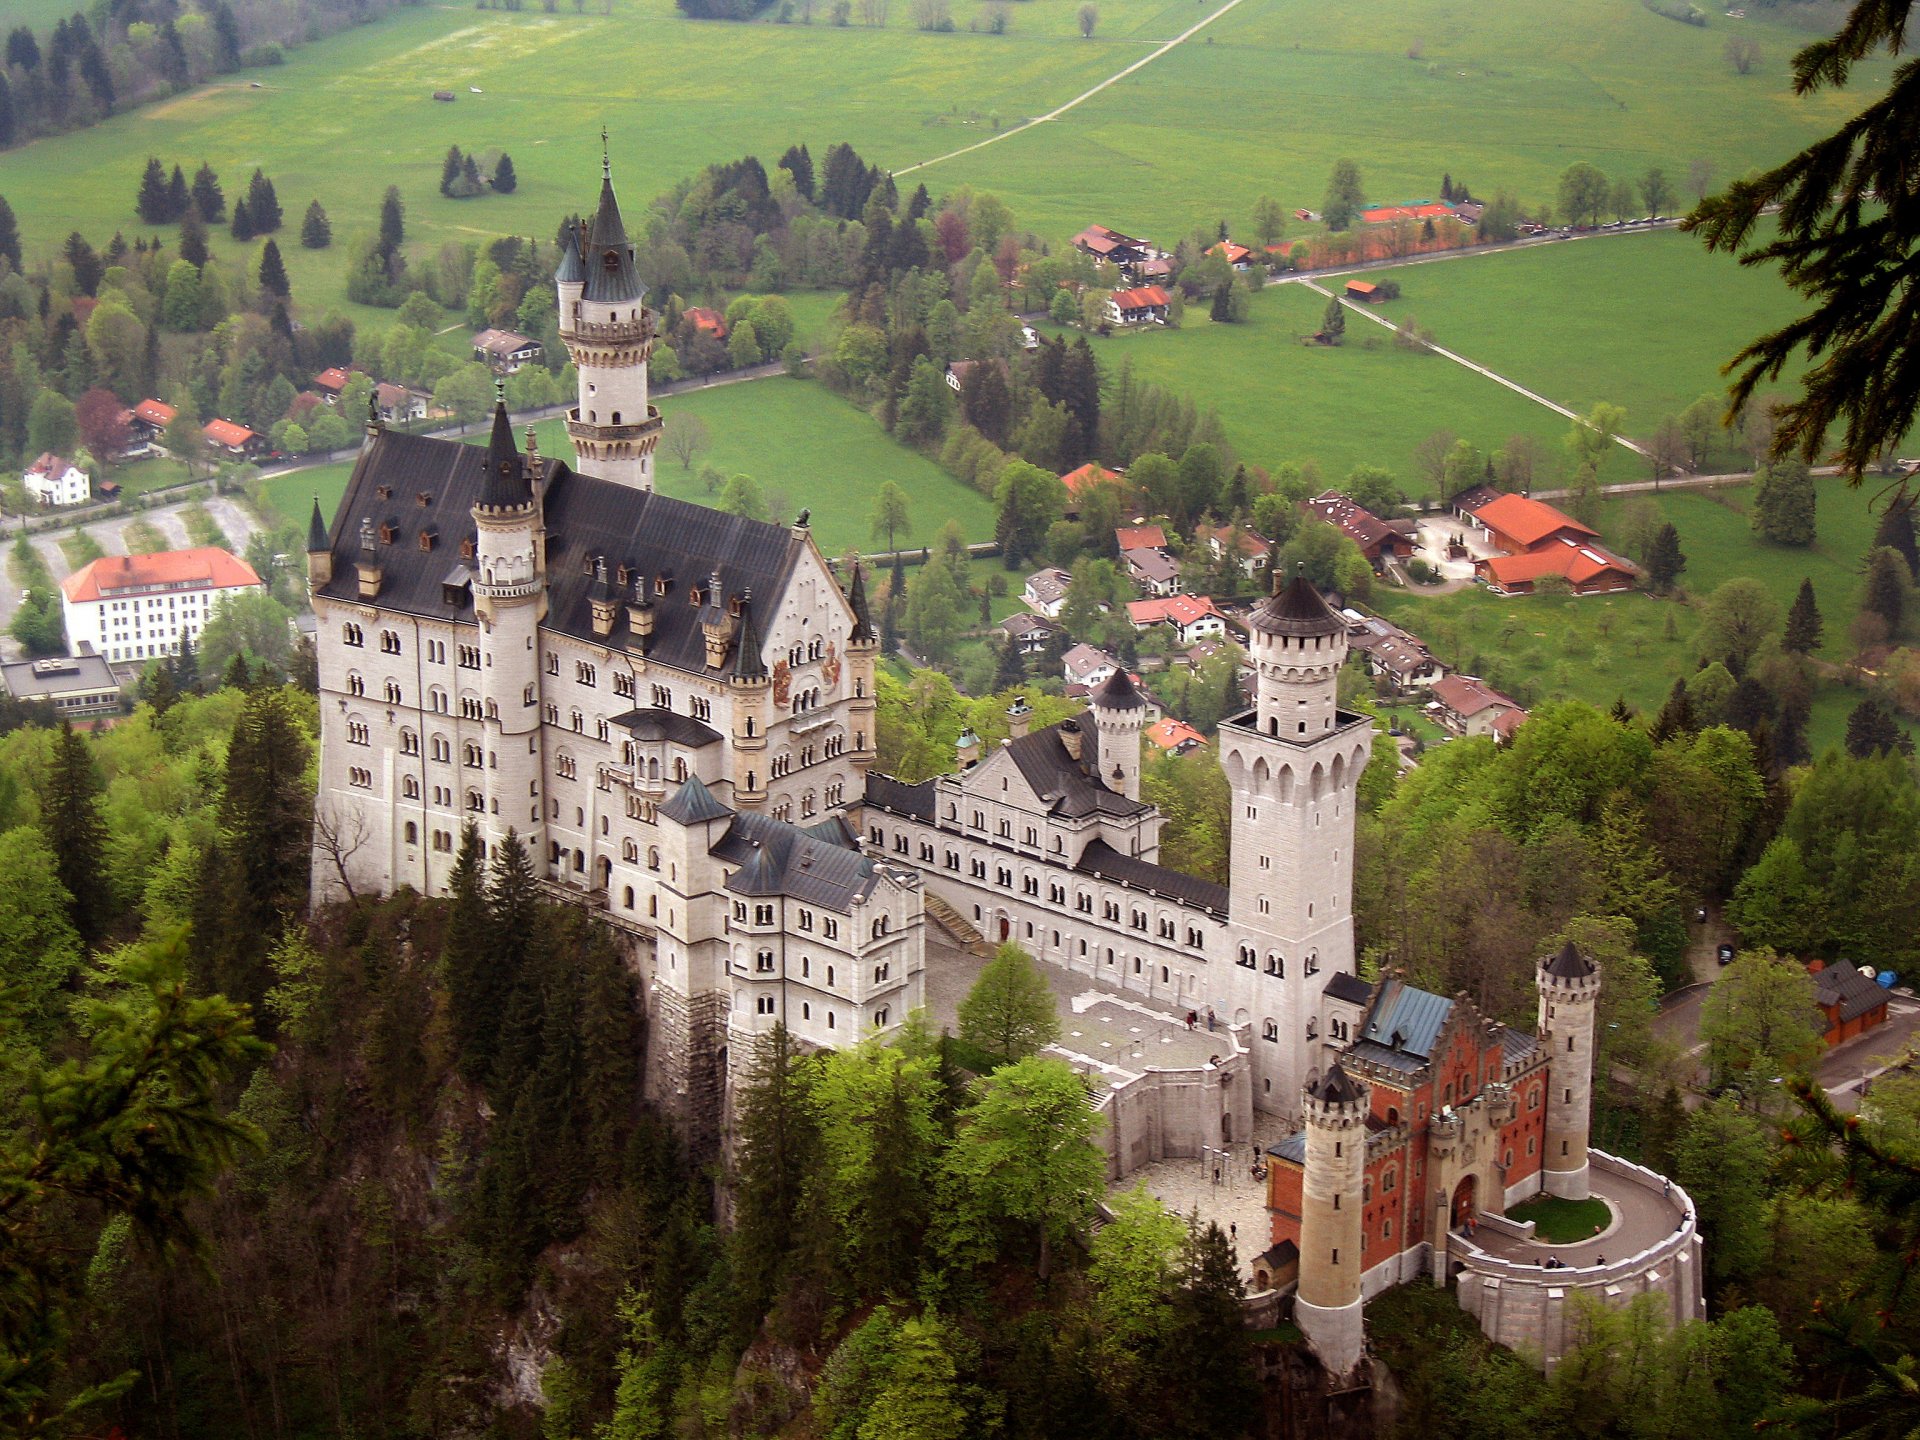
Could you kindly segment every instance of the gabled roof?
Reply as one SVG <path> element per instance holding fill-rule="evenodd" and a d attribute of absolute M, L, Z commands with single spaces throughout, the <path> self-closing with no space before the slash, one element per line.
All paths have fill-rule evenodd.
<path fill-rule="evenodd" d="M 690 775 L 659 808 L 659 813 L 683 825 L 690 825 L 718 819 L 732 813 L 696 775 Z"/>
<path fill-rule="evenodd" d="M 378 382 L 373 389 L 377 403 L 382 407 L 391 409 L 408 406 L 414 398 L 414 392 L 407 387 L 386 382 Z"/>
<path fill-rule="evenodd" d="M 1104 667 L 1117 667 L 1118 661 L 1106 652 L 1081 641 L 1062 654 L 1062 664 L 1065 670 L 1077 677 L 1083 678 L 1095 670 Z"/>
<path fill-rule="evenodd" d="M 60 582 L 67 601 L 85 603 L 152 586 L 166 586 L 173 589 L 212 589 L 261 585 L 259 577 L 247 562 L 216 546 L 129 556 L 103 556 L 76 570 Z"/>
<path fill-rule="evenodd" d="M 1177 580 L 1179 575 L 1179 563 L 1164 551 L 1153 548 L 1123 549 L 1121 556 L 1129 570 L 1136 578 L 1150 583 L 1159 584 Z"/>
<path fill-rule="evenodd" d="M 1106 469 L 1095 462 L 1090 461 L 1060 477 L 1070 496 L 1079 496 L 1087 487 L 1121 480 L 1118 472 Z"/>
<path fill-rule="evenodd" d="M 548 613 L 544 627 L 596 644 L 624 644 L 620 628 L 608 640 L 595 636 L 591 612 L 592 564 L 598 558 L 644 582 L 654 606 L 655 624 L 649 656 L 672 669 L 708 673 L 705 639 L 688 592 L 718 570 L 732 593 L 750 593 L 758 614 L 776 613 L 807 543 L 790 529 L 574 472 L 563 461 L 547 460 L 540 502 L 547 538 Z M 362 521 L 390 525 L 392 538 L 381 546 L 383 573 L 378 604 L 384 609 L 440 620 L 472 620 L 471 593 L 444 582 L 464 563 L 456 547 L 475 535 L 471 512 L 480 495 L 489 447 L 383 429 L 362 450 L 332 523 L 333 578 L 319 593 L 335 600 L 357 600 L 358 535 Z M 439 544 L 424 552 L 418 544 L 421 529 L 437 529 Z M 653 593 L 664 579 L 666 594 Z"/>
<path fill-rule="evenodd" d="M 518 332 L 490 327 L 479 332 L 473 337 L 473 348 L 503 357 L 516 351 L 536 346 L 537 342 Z"/>
<path fill-rule="evenodd" d="M 1173 596 L 1128 602 L 1129 619 L 1136 625 L 1141 626 L 1164 622 L 1180 627 L 1185 627 L 1207 617 L 1225 618 L 1211 598 L 1183 594 Z"/>
<path fill-rule="evenodd" d="M 1502 585 L 1532 582 L 1546 576 L 1565 576 L 1573 585 L 1581 585 L 1610 572 L 1630 579 L 1638 572 L 1632 563 L 1595 543 L 1577 543 L 1565 537 L 1555 537 L 1536 549 L 1520 555 L 1495 555 L 1479 561 L 1493 581 Z"/>
<path fill-rule="evenodd" d="M 683 319 L 700 329 L 708 331 L 721 339 L 726 338 L 727 330 L 723 314 L 711 308 L 700 306 L 687 307 L 682 313 Z"/>
<path fill-rule="evenodd" d="M 211 441 L 230 448 L 243 446 L 257 438 L 255 432 L 247 427 L 222 419 L 215 419 L 202 426 L 204 436 Z"/>
<path fill-rule="evenodd" d="M 1185 721 L 1168 716 L 1148 727 L 1143 733 L 1143 738 L 1163 751 L 1180 751 L 1204 746 L 1206 742 L 1204 735 Z"/>
<path fill-rule="evenodd" d="M 1208 249 L 1206 254 L 1223 256 L 1230 264 L 1237 264 L 1246 259 L 1253 253 L 1250 248 L 1229 240 L 1223 240 Z"/>
<path fill-rule="evenodd" d="M 1228 905 L 1228 890 L 1224 887 L 1120 852 L 1103 840 L 1096 839 L 1085 847 L 1074 869 L 1098 878 L 1124 884 L 1182 904 L 1195 906 L 1225 915 Z"/>
<path fill-rule="evenodd" d="M 44 452 L 27 469 L 26 474 L 56 478 L 65 475 L 67 471 L 76 468 L 70 460 L 50 452 Z"/>
<path fill-rule="evenodd" d="M 1108 787 L 1100 777 L 1098 732 L 1092 724 L 1070 719 L 1009 742 L 1005 749 L 1035 794 L 1048 806 L 1048 813 L 1072 819 L 1097 814 L 1127 817 L 1137 815 L 1150 808 L 1142 802 L 1129 799 Z M 1081 757 L 1076 761 L 1068 751 L 1059 731 L 1066 725 L 1078 726 L 1081 738 Z"/>
<path fill-rule="evenodd" d="M 1122 527 L 1115 529 L 1116 548 L 1122 552 L 1143 549 L 1165 549 L 1168 543 L 1163 526 L 1157 525 Z"/>
<path fill-rule="evenodd" d="M 1497 496 L 1473 511 L 1476 520 L 1508 536 L 1521 545 L 1530 547 L 1562 530 L 1570 530 L 1586 536 L 1596 536 L 1596 531 L 1551 506 L 1527 496 L 1508 493 Z"/>
<path fill-rule="evenodd" d="M 866 776 L 865 791 L 867 802 L 896 813 L 905 814 L 930 823 L 935 813 L 933 780 L 910 784 L 870 770 Z"/>
<path fill-rule="evenodd" d="M 1413 987 L 1396 978 L 1381 983 L 1352 1051 L 1357 1057 L 1403 1070 L 1418 1070 L 1428 1062 L 1455 1003 L 1451 999 Z"/>
<path fill-rule="evenodd" d="M 1158 286 L 1147 286 L 1113 293 L 1112 300 L 1116 308 L 1121 311 L 1167 307 L 1170 303 L 1170 296 L 1166 290 Z"/>
<path fill-rule="evenodd" d="M 351 380 L 350 371 L 342 367 L 329 367 L 313 377 L 312 384 L 315 389 L 339 394 Z"/>
<path fill-rule="evenodd" d="M 1450 710 L 1464 718 L 1472 716 L 1490 707 L 1502 707 L 1509 710 L 1523 710 L 1518 703 L 1474 677 L 1457 675 L 1444 676 L 1431 687 L 1432 696 Z"/>
<path fill-rule="evenodd" d="M 1031 591 L 1043 604 L 1064 597 L 1071 582 L 1071 575 L 1066 571 L 1053 566 L 1036 572 L 1026 578 L 1023 588 Z"/>
<path fill-rule="evenodd" d="M 1331 976 L 1324 988 L 1324 993 L 1334 999 L 1349 1003 L 1366 1004 L 1371 997 L 1372 987 L 1358 976 L 1349 972 L 1339 971 Z"/>
<path fill-rule="evenodd" d="M 1888 1004 L 1889 993 L 1847 961 L 1836 961 L 1815 972 L 1816 1000 L 1823 1007 L 1831 1009 L 1837 1007 L 1835 1022 L 1844 1023 Z"/>
<path fill-rule="evenodd" d="M 861 853 L 843 828 L 816 826 L 804 828 L 757 813 L 739 811 L 710 854 L 741 867 L 726 881 L 726 890 L 749 896 L 785 896 L 845 914 L 850 912 L 854 901 L 871 893 L 882 871 L 879 862 Z"/>
<path fill-rule="evenodd" d="M 156 399 L 147 399 L 140 402 L 134 409 L 133 414 L 138 420 L 162 429 L 173 422 L 177 415 L 176 408 Z"/>

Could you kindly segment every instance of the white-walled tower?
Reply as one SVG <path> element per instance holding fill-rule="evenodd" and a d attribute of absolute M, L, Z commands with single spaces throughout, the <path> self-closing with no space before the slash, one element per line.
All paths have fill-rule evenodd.
<path fill-rule="evenodd" d="M 603 182 L 596 214 L 587 225 L 571 231 L 556 276 L 559 336 L 567 347 L 578 374 L 577 405 L 568 411 L 567 424 L 581 472 L 645 490 L 653 489 L 653 453 L 662 432 L 662 417 L 649 402 L 649 361 L 654 338 L 654 317 L 644 304 L 645 292 L 611 184 L 610 165 L 603 159 Z"/>
<path fill-rule="evenodd" d="M 1309 1071 L 1331 1057 L 1330 1038 L 1317 1033 L 1321 993 L 1333 974 L 1353 972 L 1352 873 L 1357 784 L 1371 751 L 1371 720 L 1337 709 L 1338 676 L 1347 654 L 1346 625 L 1305 578 L 1296 576 L 1249 614 L 1250 655 L 1256 672 L 1256 707 L 1221 723 L 1220 757 L 1233 793 L 1229 939 L 1232 963 L 1216 967 L 1233 1022 L 1252 1026 L 1256 1107 L 1290 1115 Z"/>
<path fill-rule="evenodd" d="M 539 628 L 547 610 L 545 539 L 539 491 L 540 461 L 529 430 L 529 450 L 525 458 L 517 451 L 503 401 L 497 401 L 490 441 L 484 453 L 486 475 L 472 513 L 477 529 L 472 589 L 479 628 L 479 669 L 471 683 L 460 670 L 461 744 L 481 746 L 481 769 L 461 769 L 463 786 L 480 786 L 481 811 L 475 812 L 470 794 L 463 790 L 462 807 L 478 824 L 491 849 L 510 829 L 518 832 L 537 868 L 545 865 L 543 760 L 539 687 L 541 667 Z M 469 702 L 479 703 L 477 724 Z"/>
<path fill-rule="evenodd" d="M 1103 782 L 1130 800 L 1140 799 L 1141 739 L 1147 716 L 1146 702 L 1122 665 L 1090 696 L 1090 714 L 1098 736 L 1099 765 Z"/>
<path fill-rule="evenodd" d="M 1362 1250 L 1369 1088 L 1345 1070 L 1336 1060 L 1326 1073 L 1306 1083 L 1302 1099 L 1306 1144 L 1302 1191 L 1298 1281 L 1293 1318 L 1326 1369 L 1337 1378 L 1351 1374 L 1362 1357 L 1364 1342 L 1362 1280 L 1364 1265 Z"/>
<path fill-rule="evenodd" d="M 1601 981 L 1598 966 L 1569 942 L 1555 955 L 1542 960 L 1537 969 L 1539 1038 L 1549 1060 L 1542 1185 L 1548 1194 L 1575 1200 L 1589 1197 L 1588 1153 L 1596 1013 Z"/>

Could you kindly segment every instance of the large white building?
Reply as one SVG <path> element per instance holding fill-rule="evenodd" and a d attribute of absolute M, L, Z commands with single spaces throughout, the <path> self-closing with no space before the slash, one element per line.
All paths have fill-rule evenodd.
<path fill-rule="evenodd" d="M 1255 609 L 1252 655 L 1260 677 L 1257 706 L 1223 725 L 1219 749 L 1234 792 L 1234 883 L 1230 892 L 1158 865 L 1159 813 L 1138 798 L 1144 699 L 1121 672 L 1083 716 L 1025 735 L 951 776 L 912 786 L 873 774 L 876 643 L 857 570 L 844 593 L 802 515 L 790 526 L 751 521 L 653 492 L 652 457 L 662 423 L 648 396 L 647 363 L 656 332 L 608 176 L 595 215 L 570 242 L 556 277 L 560 328 L 580 377 L 568 423 L 580 470 L 518 445 L 501 406 L 486 447 L 387 431 L 374 418 L 330 532 L 316 506 L 308 544 L 323 716 L 314 872 L 316 894 L 337 891 L 342 867 L 358 888 L 445 892 L 464 823 L 474 822 L 489 850 L 515 831 L 552 890 L 595 908 L 631 939 L 653 1014 L 652 1085 L 688 1121 L 697 1149 L 718 1132 L 731 1054 L 780 1021 L 806 1042 L 832 1046 L 896 1024 L 923 1001 L 925 888 L 992 939 L 1017 939 L 1045 960 L 1153 1002 L 1215 1015 L 1253 1055 L 1253 1103 L 1290 1114 L 1323 1042 L 1323 987 L 1354 967 L 1350 902 L 1354 792 L 1370 746 L 1369 723 L 1333 703 L 1346 627 L 1302 580 Z"/>
<path fill-rule="evenodd" d="M 227 597 L 263 589 L 262 581 L 249 564 L 217 546 L 131 556 L 103 556 L 74 571 L 61 582 L 65 625 L 70 650 L 76 654 L 94 653 L 113 663 L 138 662 L 177 653 L 183 636 L 197 643 L 207 622 Z"/>

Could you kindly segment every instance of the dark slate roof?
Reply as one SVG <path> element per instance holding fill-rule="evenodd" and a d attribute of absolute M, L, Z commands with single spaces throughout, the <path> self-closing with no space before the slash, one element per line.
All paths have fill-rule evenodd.
<path fill-rule="evenodd" d="M 1407 985 L 1401 980 L 1389 980 L 1381 988 L 1361 1032 L 1362 1043 L 1410 1057 L 1422 1063 L 1430 1059 L 1433 1047 L 1453 1007 L 1453 1000 Z"/>
<path fill-rule="evenodd" d="M 751 812 L 739 812 L 711 854 L 740 867 L 728 880 L 725 888 L 742 895 L 782 895 L 848 914 L 855 898 L 869 894 L 878 876 L 879 863 L 861 853 L 844 831 L 823 836 L 818 827 L 803 828 Z"/>
<path fill-rule="evenodd" d="M 696 719 L 661 708 L 646 707 L 629 711 L 612 718 L 610 724 L 626 729 L 636 741 L 665 741 L 689 748 L 700 748 L 717 742 L 722 738 L 718 732 Z"/>
<path fill-rule="evenodd" d="M 1372 987 L 1358 976 L 1347 972 L 1335 972 L 1324 987 L 1325 993 L 1335 999 L 1350 1003 L 1365 1004 L 1371 997 Z"/>
<path fill-rule="evenodd" d="M 516 446 L 503 398 L 498 398 L 496 403 L 485 459 L 485 477 L 480 490 L 479 505 L 499 509 L 515 509 L 530 504 L 533 498 L 532 484 L 524 460 Z"/>
<path fill-rule="evenodd" d="M 849 644 L 872 642 L 876 637 L 872 628 L 864 580 L 863 568 L 855 561 L 848 598 L 855 622 L 849 636 Z"/>
<path fill-rule="evenodd" d="M 763 641 L 755 619 L 751 590 L 741 596 L 738 618 L 738 632 L 733 645 L 734 662 L 732 671 L 734 678 L 745 681 L 765 680 L 769 673 L 762 653 Z"/>
<path fill-rule="evenodd" d="M 1146 701 L 1134 685 L 1125 667 L 1121 666 L 1114 671 L 1103 684 L 1094 691 L 1089 702 L 1096 707 L 1113 710 L 1146 709 Z"/>
<path fill-rule="evenodd" d="M 1086 846 L 1075 869 L 1098 878 L 1125 884 L 1136 889 L 1148 890 L 1182 904 L 1201 907 L 1224 914 L 1229 906 L 1227 888 L 1139 858 L 1123 854 L 1103 840 L 1095 840 Z"/>
<path fill-rule="evenodd" d="M 1535 1036 L 1513 1028 L 1502 1026 L 1499 1036 L 1505 1062 L 1509 1064 L 1523 1063 L 1534 1057 L 1538 1050 L 1538 1042 Z"/>
<path fill-rule="evenodd" d="M 587 277 L 581 256 L 581 244 L 584 238 L 580 228 L 570 219 L 565 223 L 561 262 L 555 276 L 555 281 L 560 284 L 583 283 Z"/>
<path fill-rule="evenodd" d="M 1887 1003 L 1889 993 L 1847 961 L 1836 961 L 1814 975 L 1818 1003 L 1824 1007 L 1838 1006 L 1837 1023 L 1844 1023 L 1859 1017 Z"/>
<path fill-rule="evenodd" d="M 823 842 L 850 849 L 858 849 L 860 845 L 859 835 L 843 815 L 836 815 L 823 820 L 801 827 L 804 833 Z"/>
<path fill-rule="evenodd" d="M 1306 1148 L 1306 1137 L 1304 1131 L 1298 1131 L 1278 1142 L 1267 1147 L 1266 1153 L 1270 1156 L 1300 1164 L 1305 1164 Z"/>
<path fill-rule="evenodd" d="M 640 301 L 646 289 L 639 279 L 632 246 L 628 241 L 610 177 L 610 168 L 603 166 L 603 179 L 598 206 L 589 231 L 585 300 L 601 302 Z"/>
<path fill-rule="evenodd" d="M 624 645 L 624 606 L 611 636 L 599 641 L 592 628 L 590 562 L 600 558 L 646 578 L 672 577 L 668 594 L 654 598 L 655 627 L 649 657 L 674 669 L 707 674 L 705 641 L 688 591 L 718 570 L 730 595 L 750 593 L 754 611 L 775 613 L 806 543 L 785 527 L 735 516 L 685 501 L 576 473 L 563 462 L 548 460 L 541 501 L 547 534 L 549 612 L 544 627 L 594 643 Z M 377 547 L 383 570 L 380 607 L 440 620 L 472 620 L 471 593 L 446 587 L 452 573 L 465 565 L 459 546 L 475 534 L 470 512 L 482 492 L 488 450 L 451 440 L 382 431 L 362 450 L 332 525 L 333 580 L 318 593 L 339 600 L 357 600 L 358 531 L 362 521 L 392 526 L 394 539 Z M 420 549 L 420 534 L 431 529 L 436 537 L 432 549 Z M 742 626 L 733 644 L 732 663 L 750 628 Z"/>
<path fill-rule="evenodd" d="M 307 546 L 308 553 L 324 552 L 331 549 L 326 526 L 316 494 L 313 500 L 313 505 L 310 519 Z"/>
<path fill-rule="evenodd" d="M 1546 965 L 1547 974 L 1563 978 L 1586 978 L 1595 974 L 1598 967 L 1569 940 L 1562 948 Z"/>
<path fill-rule="evenodd" d="M 1272 1270 L 1279 1270 L 1296 1263 L 1298 1259 L 1298 1248 L 1292 1240 L 1282 1240 L 1256 1257 L 1256 1263 L 1265 1265 Z"/>
<path fill-rule="evenodd" d="M 1249 615 L 1249 625 L 1264 632 L 1295 637 L 1306 637 L 1342 633 L 1347 625 L 1329 606 L 1316 587 L 1302 575 L 1296 574 L 1280 592 L 1262 601 Z"/>
<path fill-rule="evenodd" d="M 932 822 L 935 814 L 934 783 L 931 779 L 914 785 L 899 781 L 888 775 L 869 771 L 866 777 L 865 796 L 868 803 L 927 822 Z"/>
<path fill-rule="evenodd" d="M 1059 732 L 1062 725 L 1080 723 L 1072 718 L 1013 741 L 1006 748 L 1034 792 L 1049 804 L 1049 813 L 1075 819 L 1096 813 L 1127 818 L 1144 812 L 1150 807 L 1112 790 L 1099 778 L 1098 731 L 1090 724 L 1081 725 L 1081 759 L 1072 759 Z"/>
<path fill-rule="evenodd" d="M 714 820 L 732 813 L 696 775 L 690 775 L 660 807 L 660 813 L 681 824 L 688 825 Z"/>
<path fill-rule="evenodd" d="M 1309 1082 L 1306 1088 L 1308 1095 L 1325 1103 L 1332 1104 L 1352 1103 L 1362 1099 L 1366 1093 L 1365 1087 L 1351 1077 L 1336 1059 L 1332 1066 L 1322 1075 Z"/>

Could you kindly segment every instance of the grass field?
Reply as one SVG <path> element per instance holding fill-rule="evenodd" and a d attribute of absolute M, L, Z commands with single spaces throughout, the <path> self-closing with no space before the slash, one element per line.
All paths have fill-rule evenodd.
<path fill-rule="evenodd" d="M 1232 325 L 1210 323 L 1203 305 L 1190 308 L 1181 330 L 1149 329 L 1092 341 L 1111 374 L 1131 355 L 1139 377 L 1163 383 L 1219 411 L 1229 439 L 1243 460 L 1270 467 L 1283 462 L 1317 461 L 1328 484 L 1335 484 L 1357 464 L 1380 465 L 1398 474 L 1409 491 L 1414 492 L 1412 456 L 1416 446 L 1436 429 L 1448 428 L 1486 450 L 1500 447 L 1512 434 L 1532 434 L 1546 447 L 1546 470 L 1555 475 L 1565 466 L 1561 440 L 1570 426 L 1564 418 L 1440 356 L 1398 348 L 1387 330 L 1350 317 L 1345 345 L 1333 348 L 1300 343 L 1320 326 L 1327 300 L 1298 284 L 1271 285 L 1252 299 L 1247 321 Z M 1617 446 L 1602 471 L 1608 482 L 1640 478 L 1639 461 Z"/>
<path fill-rule="evenodd" d="M 1515 690 L 1525 704 L 1575 698 L 1605 709 L 1618 698 L 1640 712 L 1658 710 L 1674 681 L 1697 669 L 1699 613 L 1692 605 L 1636 593 L 1604 597 L 1494 596 L 1477 587 L 1442 596 L 1377 587 L 1372 601 L 1382 613 L 1425 639 L 1443 661 Z M 1819 491 L 1819 540 L 1806 551 L 1772 546 L 1754 537 L 1745 510 L 1752 487 L 1732 486 L 1712 492 L 1670 491 L 1651 498 L 1679 532 L 1688 564 L 1681 581 L 1698 600 L 1729 579 L 1745 576 L 1762 581 L 1780 604 L 1782 619 L 1804 576 L 1812 578 L 1826 627 L 1820 657 L 1838 662 L 1849 655 L 1848 627 L 1858 610 L 1861 582 L 1857 569 L 1877 522 L 1866 495 L 1824 478 Z M 1861 697 L 1836 683 L 1816 691 L 1808 733 L 1816 753 L 1843 740 L 1846 716 Z M 1611 499 L 1603 510 L 1601 531 L 1616 529 L 1627 500 Z"/>
<path fill-rule="evenodd" d="M 1382 273 L 1402 285 L 1402 298 L 1376 307 L 1395 323 L 1411 314 L 1437 342 L 1583 414 L 1598 400 L 1620 404 L 1627 410 L 1626 433 L 1645 439 L 1664 417 L 1676 414 L 1702 395 L 1725 391 L 1719 368 L 1746 342 L 1797 315 L 1801 304 L 1771 268 L 1745 269 L 1728 257 L 1708 254 L 1696 237 L 1660 230 L 1403 266 Z M 1726 435 L 1714 452 L 1719 464 L 1746 466 L 1745 457 Z"/>
<path fill-rule="evenodd" d="M 1506 1211 L 1506 1218 L 1522 1223 L 1532 1220 L 1538 1238 L 1550 1244 L 1566 1244 L 1590 1238 L 1604 1228 L 1611 1216 L 1607 1203 L 1596 1198 L 1575 1201 L 1541 1194 Z"/>
<path fill-rule="evenodd" d="M 686 472 L 671 457 L 657 456 L 656 483 L 662 492 L 709 505 L 715 501 L 698 479 L 703 465 L 754 476 L 770 499 L 785 498 L 777 519 L 788 520 L 799 507 L 810 507 L 817 541 L 830 556 L 851 548 L 874 549 L 867 518 L 880 480 L 891 478 L 911 496 L 911 534 L 898 537 L 902 545 L 932 545 L 948 519 L 958 519 L 973 542 L 992 538 L 994 519 L 990 502 L 917 453 L 896 443 L 869 418 L 826 389 L 811 382 L 779 377 L 669 397 L 664 408 L 672 415 L 699 415 L 713 435 L 712 448 Z M 352 467 L 344 463 L 299 471 L 267 481 L 268 500 L 287 518 L 303 521 L 316 494 L 331 522 Z M 573 454 L 561 421 L 546 421 L 535 427 L 542 452 L 571 460 Z M 477 430 L 467 438 L 478 443 L 485 435 Z"/>
<path fill-rule="evenodd" d="M 426 255 L 444 239 L 552 231 L 558 216 L 591 203 L 599 130 L 606 123 L 629 212 L 705 164 L 753 151 L 767 161 L 801 138 L 818 154 L 843 138 L 889 169 L 936 157 L 1073 98 L 1206 14 L 1216 1 L 1103 0 L 1096 38 L 1080 40 L 1069 0 L 1017 5 L 1009 35 L 967 33 L 970 0 L 960 0 L 957 34 L 921 34 L 897 5 L 889 27 L 700 23 L 679 19 L 670 0 L 628 0 L 607 16 L 414 7 L 293 53 L 285 67 L 247 72 L 78 133 L 37 142 L 0 156 L 0 189 L 20 217 L 29 252 L 44 256 L 76 227 L 99 239 L 135 225 L 132 200 L 144 156 L 215 165 L 232 194 L 256 165 L 273 177 L 292 227 L 314 196 L 330 211 L 338 243 L 326 252 L 284 247 L 296 298 L 318 309 L 341 306 L 347 239 L 373 227 L 381 188 L 397 183 L 407 200 L 410 244 Z M 1657 162 L 1681 177 L 1693 155 L 1713 156 L 1723 177 L 1781 157 L 1855 108 L 1887 75 L 1880 60 L 1862 66 L 1854 89 L 1801 102 L 1789 98 L 1785 58 L 1806 36 L 1758 18 L 1697 28 L 1666 21 L 1625 0 L 1529 0 L 1465 10 L 1446 0 L 1414 0 L 1366 17 L 1301 0 L 1248 0 L 1201 35 L 1057 120 L 923 173 L 936 192 L 967 182 L 1000 192 L 1023 222 L 1060 241 L 1095 217 L 1170 240 L 1197 224 L 1244 217 L 1263 191 L 1292 206 L 1317 204 L 1334 158 L 1357 158 L 1375 199 L 1430 194 L 1446 171 L 1488 193 L 1503 186 L 1540 201 L 1573 159 L 1634 175 Z M 437 195 L 439 167 L 449 144 L 511 151 L 521 183 L 514 195 L 454 202 Z M 1766 58 L 1754 75 L 1735 77 L 1720 56 L 1728 27 L 1758 38 Z M 454 90 L 457 103 L 434 104 L 435 88 Z"/>

